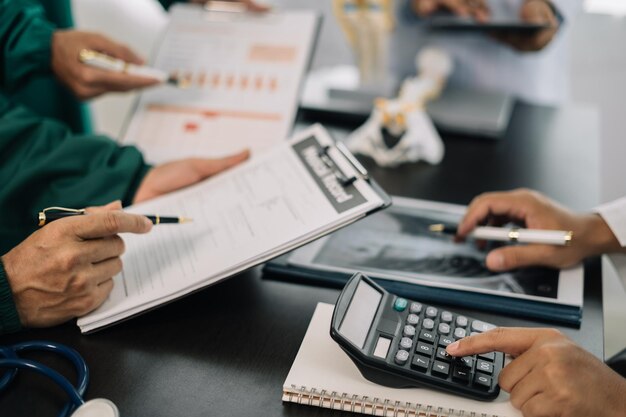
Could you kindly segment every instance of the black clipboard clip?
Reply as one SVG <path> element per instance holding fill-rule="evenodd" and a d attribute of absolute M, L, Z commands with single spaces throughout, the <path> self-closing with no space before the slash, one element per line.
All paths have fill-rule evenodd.
<path fill-rule="evenodd" d="M 326 166 L 332 171 L 343 187 L 347 187 L 353 183 L 358 179 L 362 179 L 369 182 L 370 178 L 368 171 L 363 166 L 350 152 L 343 143 L 337 142 L 332 146 L 328 145 L 321 148 L 319 152 L 319 156 Z M 357 174 L 347 175 L 337 162 L 333 158 L 329 152 L 333 148 L 340 152 L 344 158 L 352 167 L 356 172 Z"/>

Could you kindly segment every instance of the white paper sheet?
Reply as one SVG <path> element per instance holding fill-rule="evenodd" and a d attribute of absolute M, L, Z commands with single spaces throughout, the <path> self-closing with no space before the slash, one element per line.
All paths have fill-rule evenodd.
<path fill-rule="evenodd" d="M 254 153 L 264 151 L 289 135 L 296 113 L 300 87 L 312 49 L 312 45 L 316 32 L 317 14 L 307 11 L 253 14 L 206 12 L 202 8 L 186 5 L 176 5 L 172 10 L 170 23 L 153 62 L 155 67 L 175 74 L 189 83 L 189 88 L 181 89 L 167 85 L 145 91 L 139 98 L 135 112 L 123 138 L 123 143 L 134 144 L 140 148 L 149 162 L 157 163 L 190 156 L 220 157 L 249 147 Z"/>

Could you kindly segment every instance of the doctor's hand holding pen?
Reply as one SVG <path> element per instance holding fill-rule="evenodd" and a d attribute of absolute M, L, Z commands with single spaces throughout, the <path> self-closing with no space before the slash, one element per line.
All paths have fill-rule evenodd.
<path fill-rule="evenodd" d="M 520 224 L 523 228 L 542 230 L 563 230 L 572 232 L 571 239 L 568 245 L 531 244 L 503 246 L 493 250 L 487 255 L 486 266 L 493 271 L 503 271 L 530 266 L 543 266 L 563 268 L 575 265 L 587 257 L 606 253 L 619 252 L 623 250 L 620 243 L 607 223 L 600 215 L 594 213 L 576 214 L 534 191 L 523 189 L 513 191 L 486 193 L 477 197 L 471 202 L 465 215 L 457 228 L 457 238 L 464 239 L 480 225 L 500 226 L 509 223 Z"/>
<path fill-rule="evenodd" d="M 86 65 L 81 61 L 80 56 L 81 51 L 88 50 L 95 51 L 130 64 L 141 66 L 145 62 L 142 58 L 126 46 L 100 34 L 75 30 L 58 30 L 53 34 L 51 46 L 51 68 L 57 79 L 64 84 L 80 99 L 89 99 L 108 92 L 123 92 L 158 84 L 161 81 L 153 77 L 134 75 L 128 73 L 111 71 Z"/>
<path fill-rule="evenodd" d="M 98 96 L 108 92 L 124 92 L 148 87 L 167 82 L 177 84 L 177 80 L 172 79 L 158 70 L 144 66 L 145 60 L 125 45 L 117 42 L 101 34 L 77 30 L 58 30 L 53 33 L 51 44 L 51 68 L 57 79 L 69 88 L 79 99 L 84 100 Z M 268 6 L 262 5 L 252 0 L 245 0 L 238 2 L 227 2 L 234 4 L 239 4 L 243 10 L 254 12 L 264 12 L 270 10 Z M 189 0 L 190 3 L 204 4 L 208 1 Z M 84 52 L 94 56 L 84 57 Z"/>
<path fill-rule="evenodd" d="M 60 219 L 36 231 L 1 258 L 21 324 L 27 327 L 46 327 L 56 325 L 94 310 L 104 302 L 113 288 L 113 277 L 122 270 L 121 256 L 125 247 L 119 233 L 148 233 L 152 227 L 152 222 L 147 217 L 121 212 L 121 203 L 117 201 L 104 206 L 87 208 L 88 215 Z"/>

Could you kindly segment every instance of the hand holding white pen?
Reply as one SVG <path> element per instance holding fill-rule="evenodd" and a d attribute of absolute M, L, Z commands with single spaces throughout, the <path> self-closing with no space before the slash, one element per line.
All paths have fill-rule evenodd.
<path fill-rule="evenodd" d="M 475 239 L 481 240 L 507 242 L 564 246 L 568 246 L 572 243 L 573 235 L 573 231 L 527 229 L 515 227 L 506 227 L 478 226 L 468 235 Z M 429 227 L 431 232 L 437 233 L 456 234 L 458 229 L 442 224 L 434 224 Z"/>
<path fill-rule="evenodd" d="M 531 266 L 544 266 L 562 268 L 573 266 L 588 257 L 600 254 L 621 251 L 621 246 L 602 217 L 596 214 L 576 214 L 534 191 L 521 189 L 508 192 L 485 193 L 475 198 L 468 207 L 466 214 L 459 224 L 456 234 L 458 238 L 463 239 L 471 235 L 479 239 L 516 240 L 524 245 L 507 245 L 490 251 L 486 260 L 487 268 L 496 271 L 502 271 Z M 508 223 L 523 224 L 523 229 L 514 230 L 490 227 L 478 229 L 480 224 L 499 225 Z"/>
<path fill-rule="evenodd" d="M 89 99 L 108 92 L 120 92 L 143 88 L 160 83 L 158 79 L 141 76 L 137 76 L 94 68 L 81 62 L 80 57 L 80 50 L 93 50 L 138 66 L 143 65 L 143 59 L 126 46 L 100 34 L 96 33 L 74 30 L 58 30 L 53 33 L 51 49 L 51 67 L 56 78 L 64 84 L 80 99 Z"/>
<path fill-rule="evenodd" d="M 93 67 L 117 73 L 122 73 L 142 77 L 154 79 L 161 83 L 169 83 L 181 87 L 187 87 L 176 78 L 164 71 L 146 66 L 133 64 L 89 49 L 84 49 L 80 51 L 79 58 L 82 63 Z"/>

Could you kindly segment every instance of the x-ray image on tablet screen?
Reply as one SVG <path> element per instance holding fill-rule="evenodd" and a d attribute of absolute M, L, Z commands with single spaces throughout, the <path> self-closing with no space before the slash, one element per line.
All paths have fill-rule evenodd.
<path fill-rule="evenodd" d="M 496 293 L 568 304 L 579 305 L 582 301 L 582 268 L 566 271 L 544 268 L 532 268 L 503 273 L 494 273 L 485 267 L 485 258 L 492 245 L 481 251 L 473 240 L 457 244 L 451 236 L 435 234 L 428 230 L 429 225 L 436 223 L 457 224 L 463 215 L 464 207 L 460 206 L 400 198 L 394 198 L 394 204 L 386 210 L 371 216 L 294 252 L 289 259 L 289 264 L 315 269 L 351 272 L 361 271 L 375 276 L 415 282 L 424 285 L 456 288 L 479 292 Z"/>

